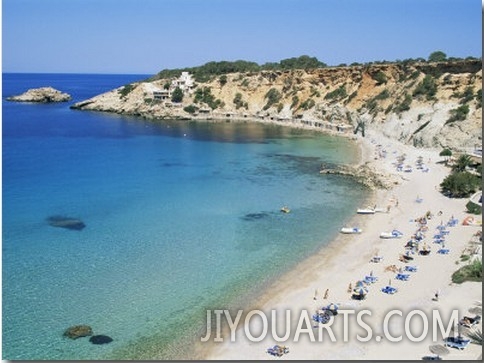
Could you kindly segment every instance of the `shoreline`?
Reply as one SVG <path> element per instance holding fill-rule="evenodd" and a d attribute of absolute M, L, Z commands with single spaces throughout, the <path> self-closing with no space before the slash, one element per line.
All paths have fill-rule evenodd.
<path fill-rule="evenodd" d="M 406 154 L 408 162 L 413 165 L 416 157 L 424 154 L 424 160 L 430 159 L 430 172 L 426 174 L 416 170 L 408 175 L 397 175 L 402 181 L 391 190 L 377 190 L 370 193 L 364 206 L 376 204 L 380 207 L 391 205 L 391 212 L 372 215 L 354 215 L 348 223 L 357 224 L 364 231 L 359 235 L 339 235 L 332 241 L 284 275 L 251 306 L 265 312 L 270 317 L 269 309 L 298 311 L 307 310 L 311 315 L 317 309 L 334 302 L 341 306 L 368 307 L 382 311 L 397 307 L 410 307 L 423 309 L 436 308 L 443 311 L 458 308 L 461 314 L 465 314 L 475 300 L 482 301 L 481 283 L 449 284 L 451 274 L 460 267 L 455 262 L 477 228 L 458 226 L 452 229 L 450 246 L 452 252 L 447 256 L 435 254 L 436 246 L 431 239 L 435 228 L 441 220 L 436 218 L 430 221 L 426 240 L 433 250 L 431 257 L 416 257 L 420 269 L 409 282 L 393 282 L 401 291 L 389 297 L 378 290 L 390 279 L 394 281 L 394 274 L 383 271 L 385 266 L 394 264 L 399 265 L 398 256 L 404 251 L 403 246 L 414 229 L 414 224 L 408 222 L 423 215 L 429 209 L 434 215 L 443 210 L 442 217 L 444 223 L 453 215 L 461 222 L 465 215 L 465 200 L 450 200 L 440 194 L 438 186 L 448 172 L 445 167 L 435 163 L 440 159 L 436 150 L 417 149 L 371 132 L 366 139 L 359 137 L 357 141 L 360 150 L 359 164 L 369 162 L 376 172 L 397 174 L 391 164 L 396 154 Z M 391 342 L 376 343 L 338 342 L 330 344 L 316 343 L 302 339 L 297 343 L 290 340 L 284 345 L 290 346 L 290 352 L 281 359 L 396 359 L 419 359 L 430 354 L 428 350 L 429 342 L 421 343 L 403 342 L 399 345 Z M 243 335 L 244 331 L 242 322 L 236 332 L 237 339 L 233 343 L 226 340 L 222 343 L 209 342 L 198 345 L 197 354 L 206 359 L 271 359 L 270 355 L 266 353 L 266 348 L 278 343 L 269 336 L 260 343 L 249 342 Z M 347 291 L 348 284 L 363 278 L 371 269 L 381 280 L 371 287 L 367 299 L 362 301 L 351 300 Z M 476 359 L 480 351 L 478 346 L 472 344 L 463 352 L 452 350 L 448 358 L 455 359 Z M 404 238 L 395 240 L 378 239 L 379 233 L 394 228 L 404 231 Z M 376 142 L 372 144 L 370 139 L 377 140 L 389 147 L 387 158 L 375 160 Z M 384 263 L 372 264 L 368 262 L 376 252 L 384 256 Z M 431 300 L 435 290 L 440 290 L 444 301 L 436 303 Z M 425 199 L 420 205 L 414 201 L 419 192 Z M 329 288 L 328 298 L 323 300 L 323 293 Z M 317 301 L 312 299 L 317 288 L 318 292 Z M 433 277 L 434 271 L 442 271 Z"/>

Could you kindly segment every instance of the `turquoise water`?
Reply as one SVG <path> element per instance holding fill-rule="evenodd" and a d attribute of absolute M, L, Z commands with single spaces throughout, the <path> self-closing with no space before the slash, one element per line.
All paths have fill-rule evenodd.
<path fill-rule="evenodd" d="M 40 105 L 3 102 L 3 359 L 86 359 L 182 357 L 184 353 L 176 343 L 194 338 L 204 323 L 207 308 L 223 308 L 242 304 L 258 294 L 269 283 L 333 238 L 344 220 L 348 219 L 362 199 L 362 187 L 345 177 L 318 174 L 320 163 L 347 163 L 356 159 L 357 151 L 351 141 L 307 132 L 257 124 L 171 122 L 155 123 L 127 117 L 69 110 L 69 104 Z M 3 74 L 3 97 L 22 92 L 29 88 L 50 85 L 73 95 L 74 102 L 144 77 L 140 76 L 72 75 L 33 75 Z M 114 342 L 101 346 L 92 345 L 85 337 L 74 341 L 61 337 L 66 327 L 88 323 L 96 334 L 110 335 Z M 87 226 L 81 231 L 50 227 L 45 219 L 54 215 L 80 218 Z M 284 215 L 279 210 L 282 205 L 288 205 L 292 212 Z"/>

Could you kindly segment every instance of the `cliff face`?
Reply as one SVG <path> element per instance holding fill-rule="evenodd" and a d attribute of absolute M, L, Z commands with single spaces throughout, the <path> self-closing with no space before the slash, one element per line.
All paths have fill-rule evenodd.
<path fill-rule="evenodd" d="M 184 94 L 182 103 L 173 103 L 169 100 L 155 100 L 154 91 L 161 90 L 170 80 L 159 80 L 128 85 L 76 104 L 72 108 L 136 115 L 148 118 L 233 119 L 242 119 L 273 122 L 301 127 L 352 132 L 360 121 L 367 128 L 376 128 L 390 137 L 415 146 L 432 147 L 468 148 L 481 143 L 482 61 L 460 61 L 458 62 L 405 64 L 400 63 L 364 66 L 282 71 L 265 71 L 254 73 L 232 73 L 222 78 L 216 75 L 211 81 L 197 84 Z"/>

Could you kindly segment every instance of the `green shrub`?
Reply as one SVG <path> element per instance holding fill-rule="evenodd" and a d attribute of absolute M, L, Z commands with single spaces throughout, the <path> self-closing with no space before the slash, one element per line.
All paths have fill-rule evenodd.
<path fill-rule="evenodd" d="M 474 203 L 471 201 L 469 201 L 466 205 L 467 211 L 472 214 L 480 215 L 482 212 L 482 208 L 478 205 Z"/>
<path fill-rule="evenodd" d="M 418 84 L 413 93 L 414 96 L 418 96 L 421 95 L 426 96 L 427 100 L 431 100 L 435 95 L 437 91 L 437 88 L 434 77 L 430 75 L 426 75 L 422 81 Z"/>
<path fill-rule="evenodd" d="M 192 114 L 196 113 L 199 109 L 199 108 L 192 104 L 192 105 L 187 106 L 183 108 L 184 111 L 188 113 Z"/>
<path fill-rule="evenodd" d="M 406 93 L 403 101 L 395 107 L 395 111 L 396 113 L 400 113 L 406 111 L 407 111 L 410 109 L 410 105 L 412 102 L 412 98 L 410 94 Z"/>
<path fill-rule="evenodd" d="M 129 85 L 126 85 L 121 89 L 117 92 L 121 95 L 122 98 L 124 98 L 132 91 L 136 88 L 136 86 L 132 84 L 127 84 Z"/>
<path fill-rule="evenodd" d="M 314 107 L 315 105 L 315 101 L 313 99 L 309 98 L 302 103 L 301 104 L 299 108 L 301 108 L 305 110 L 308 110 Z"/>
<path fill-rule="evenodd" d="M 461 121 L 465 120 L 469 112 L 469 106 L 466 104 L 464 104 L 455 109 L 450 110 L 451 117 L 450 115 L 449 119 L 445 122 L 445 125 L 452 123 L 456 121 Z"/>
<path fill-rule="evenodd" d="M 242 107 L 246 108 L 248 108 L 248 103 L 243 101 L 241 93 L 236 93 L 235 97 L 234 97 L 233 102 L 235 105 L 237 110 L 238 109 Z"/>
<path fill-rule="evenodd" d="M 377 85 L 381 85 L 382 84 L 387 83 L 387 76 L 381 71 L 379 71 L 373 75 L 372 74 L 372 78 L 377 82 Z"/>
<path fill-rule="evenodd" d="M 450 196 L 450 197 L 463 198 L 471 196 L 474 193 L 480 188 L 480 179 L 479 177 L 468 172 L 464 171 L 465 172 L 455 172 L 447 176 L 440 185 L 444 194 Z"/>
<path fill-rule="evenodd" d="M 411 73 L 409 78 L 413 80 L 417 79 L 419 77 L 420 73 L 421 72 L 417 70 Z"/>
<path fill-rule="evenodd" d="M 324 99 L 332 100 L 336 99 L 342 99 L 346 97 L 347 97 L 347 95 L 346 90 L 344 85 L 341 86 L 333 91 L 325 95 Z"/>
<path fill-rule="evenodd" d="M 365 107 L 367 108 L 370 113 L 375 110 L 376 110 L 377 106 L 377 101 L 374 99 L 370 99 L 365 103 Z"/>
<path fill-rule="evenodd" d="M 356 91 L 353 92 L 353 94 L 352 92 L 348 98 L 348 102 L 352 100 L 352 99 L 356 97 L 358 92 Z"/>
<path fill-rule="evenodd" d="M 482 106 L 482 88 L 478 90 L 476 94 L 477 108 L 481 108 Z"/>
<path fill-rule="evenodd" d="M 470 281 L 481 282 L 482 280 L 482 260 L 476 260 L 471 263 L 467 265 L 462 267 L 456 271 L 452 275 L 452 282 L 460 284 L 466 281 Z"/>
<path fill-rule="evenodd" d="M 292 102 L 290 108 L 292 109 L 297 106 L 297 105 L 299 102 L 299 98 L 296 94 L 294 97 L 293 95 Z"/>
<path fill-rule="evenodd" d="M 470 255 L 462 254 L 460 257 L 461 262 L 465 262 L 469 260 L 470 259 Z"/>
<path fill-rule="evenodd" d="M 459 102 L 461 103 L 459 104 L 465 104 L 473 100 L 475 96 L 473 92 L 473 91 L 472 87 L 467 87 L 464 91 L 460 96 L 462 98 Z"/>
<path fill-rule="evenodd" d="M 388 90 L 386 89 L 385 89 L 376 96 L 373 98 L 376 100 L 382 100 L 386 99 L 390 97 L 390 94 Z"/>
<path fill-rule="evenodd" d="M 223 75 L 219 77 L 219 82 L 222 87 L 227 83 L 227 76 L 225 75 Z"/>
<path fill-rule="evenodd" d="M 276 89 L 275 88 L 271 88 L 266 94 L 264 98 L 267 99 L 267 103 L 266 104 L 263 108 L 263 110 L 267 110 L 268 109 L 273 105 L 277 103 L 281 100 L 282 96 L 280 92 Z"/>

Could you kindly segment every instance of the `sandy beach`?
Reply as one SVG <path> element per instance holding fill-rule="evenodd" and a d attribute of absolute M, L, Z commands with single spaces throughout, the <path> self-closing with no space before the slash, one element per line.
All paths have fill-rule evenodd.
<path fill-rule="evenodd" d="M 392 336 L 404 334 L 404 318 L 413 310 L 423 311 L 429 318 L 436 309 L 443 318 L 448 318 L 453 310 L 459 310 L 459 316 L 474 316 L 468 310 L 480 305 L 482 300 L 481 282 L 468 282 L 458 285 L 451 282 L 451 274 L 466 263 L 458 261 L 481 226 L 463 226 L 462 221 L 467 215 L 465 207 L 468 199 L 450 199 L 439 193 L 439 184 L 450 171 L 440 162 L 444 159 L 438 156 L 439 150 L 416 149 L 371 132 L 356 141 L 361 144 L 361 162 L 370 162 L 377 171 L 394 175 L 399 182 L 392 190 L 380 190 L 368 195 L 368 205 L 379 207 L 390 211 L 366 215 L 356 214 L 347 226 L 362 228 L 362 234 L 341 235 L 327 247 L 303 262 L 270 287 L 251 308 L 261 310 L 270 319 L 272 309 L 277 312 L 280 337 L 285 333 L 285 311 L 291 311 L 291 333 L 286 342 L 278 343 L 271 334 L 271 319 L 267 337 L 258 343 L 248 340 L 243 321 L 236 331 L 235 341 L 231 342 L 227 333 L 223 342 L 215 343 L 211 341 L 201 344 L 200 354 L 207 359 L 268 359 L 329 360 L 350 359 L 380 360 L 419 359 L 430 354 L 429 345 L 442 344 L 442 338 L 432 340 L 432 320 L 428 332 L 420 342 L 412 342 L 405 334 L 400 342 L 390 342 L 384 330 L 384 320 L 390 310 L 397 309 L 403 312 L 403 318 L 395 314 L 387 325 Z M 327 331 L 311 319 L 312 326 L 305 327 L 295 343 L 296 328 L 303 311 L 307 311 L 310 318 L 317 310 L 332 303 L 338 304 L 339 309 L 358 312 L 366 309 L 372 313 L 363 319 L 372 330 L 372 339 L 367 342 L 358 341 L 356 335 L 368 335 L 356 321 L 356 315 L 348 315 L 348 329 L 344 327 L 344 315 L 335 316 L 332 328 L 336 342 L 332 341 Z M 428 230 L 423 241 L 432 249 L 428 256 L 414 254 L 408 264 L 398 260 L 405 251 L 404 247 L 418 228 L 416 220 L 429 212 L 433 215 L 427 222 Z M 482 354 L 482 347 L 471 343 L 465 350 L 450 349 L 443 359 L 462 360 L 476 359 Z M 349 285 L 354 288 L 357 281 L 371 274 L 379 279 L 367 287 L 366 299 L 352 300 Z M 456 218 L 459 223 L 446 229 L 445 248 L 450 250 L 448 254 L 436 253 L 442 246 L 432 242 L 439 225 L 446 225 L 451 218 Z M 406 265 L 417 266 L 417 272 L 404 272 L 410 275 L 408 282 L 395 279 L 397 271 L 387 268 L 393 265 L 403 270 Z M 265 350 L 276 344 L 286 345 L 290 352 L 279 358 L 269 355 Z M 421 335 L 423 318 L 414 315 L 409 326 L 415 337 Z M 412 165 L 412 172 L 397 171 L 395 164 L 398 156 L 405 156 L 404 164 Z M 396 229 L 403 234 L 401 239 L 380 239 L 380 232 L 390 232 Z M 261 319 L 255 317 L 249 321 L 253 336 L 260 335 Z M 389 284 L 399 290 L 394 294 L 385 294 L 380 290 Z M 423 160 L 425 172 L 415 166 L 419 156 Z M 384 258 L 380 263 L 369 262 L 375 254 Z M 316 341 L 310 341 L 309 329 L 314 333 Z M 322 334 L 322 342 L 317 338 L 320 330 Z M 347 342 L 343 337 L 349 332 Z M 439 295 L 435 302 L 436 291 Z M 477 327 L 482 330 L 482 323 Z"/>

